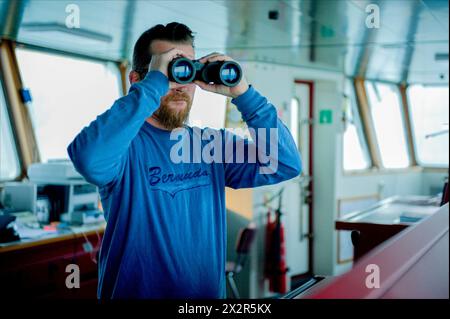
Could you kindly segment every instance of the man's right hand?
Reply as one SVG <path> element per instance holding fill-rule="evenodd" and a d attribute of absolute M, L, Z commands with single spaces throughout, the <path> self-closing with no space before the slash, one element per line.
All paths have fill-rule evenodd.
<path fill-rule="evenodd" d="M 149 72 L 152 71 L 159 71 L 161 72 L 168 77 L 168 66 L 170 62 L 174 59 L 178 57 L 184 57 L 188 58 L 186 54 L 182 51 L 178 49 L 174 48 L 160 54 L 158 54 L 152 55 L 151 61 L 149 67 Z"/>

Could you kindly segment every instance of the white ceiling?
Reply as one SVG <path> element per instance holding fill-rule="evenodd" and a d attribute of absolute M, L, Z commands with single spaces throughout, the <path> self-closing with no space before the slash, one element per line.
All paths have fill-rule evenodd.
<path fill-rule="evenodd" d="M 260 0 L 242 1 L 232 0 L 168 1 L 82 0 L 74 1 L 32 0 L 12 1 L 0 0 L 0 29 L 2 36 L 29 44 L 108 59 L 118 60 L 130 57 L 134 42 L 143 31 L 156 24 L 176 21 L 187 24 L 196 34 L 196 47 L 198 57 L 213 51 L 223 51 L 241 60 L 263 61 L 300 66 L 310 66 L 344 72 L 348 75 L 356 75 L 395 82 L 448 83 L 448 58 L 441 61 L 435 61 L 435 53 L 448 53 L 448 0 L 394 0 L 378 1 L 342 0 L 290 1 Z M 80 29 L 69 29 L 65 27 L 66 7 L 70 3 L 76 3 L 80 9 Z M 374 2 L 380 7 L 380 29 L 370 29 L 366 27 L 366 6 Z M 268 10 L 279 10 L 279 20 L 268 20 Z"/>

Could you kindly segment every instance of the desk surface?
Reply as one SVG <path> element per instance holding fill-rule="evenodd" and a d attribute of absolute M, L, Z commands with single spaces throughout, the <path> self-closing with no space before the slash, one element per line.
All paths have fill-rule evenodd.
<path fill-rule="evenodd" d="M 344 223 L 364 223 L 388 225 L 410 225 L 415 220 L 419 220 L 429 216 L 434 213 L 439 209 L 439 203 L 437 203 L 434 197 L 422 196 L 417 196 L 397 197 L 398 196 L 389 198 L 378 203 L 368 209 L 351 213 L 342 218 L 337 220 L 336 228 Z"/>
<path fill-rule="evenodd" d="M 23 249 L 45 244 L 52 243 L 69 239 L 78 238 L 91 235 L 97 233 L 100 235 L 103 234 L 106 224 L 105 222 L 102 223 L 89 225 L 79 226 L 73 226 L 69 228 L 65 228 L 58 231 L 50 232 L 46 232 L 42 230 L 34 232 L 35 237 L 29 237 L 22 239 L 18 241 L 6 243 L 0 243 L 0 253 L 8 252 L 16 250 Z M 19 233 L 20 235 L 20 228 Z"/>

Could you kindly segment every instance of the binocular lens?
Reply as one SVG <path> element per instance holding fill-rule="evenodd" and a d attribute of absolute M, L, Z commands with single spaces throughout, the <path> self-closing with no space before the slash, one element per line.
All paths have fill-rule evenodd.
<path fill-rule="evenodd" d="M 220 76 L 223 82 L 225 82 L 229 84 L 233 84 L 237 82 L 239 80 L 240 76 L 240 69 L 234 64 L 227 64 L 221 69 L 220 74 Z"/>
<path fill-rule="evenodd" d="M 171 72 L 172 77 L 176 82 L 185 83 L 192 81 L 195 75 L 194 73 L 194 69 L 192 64 L 193 63 L 186 59 L 181 59 L 175 62 L 171 68 Z"/>

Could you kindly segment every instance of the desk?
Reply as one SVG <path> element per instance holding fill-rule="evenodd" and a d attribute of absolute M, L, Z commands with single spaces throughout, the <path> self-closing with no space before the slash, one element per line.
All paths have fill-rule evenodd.
<path fill-rule="evenodd" d="M 366 210 L 351 213 L 336 221 L 335 226 L 336 230 L 343 230 L 352 231 L 351 237 L 354 248 L 354 261 L 358 260 L 367 253 L 374 248 L 406 228 L 431 215 L 439 209 L 439 203 L 436 198 L 425 196 L 411 196 L 403 197 L 395 196 L 382 201 Z"/>
<path fill-rule="evenodd" d="M 449 299 L 449 207 L 448 203 L 432 214 L 391 238 L 359 260 L 350 271 L 342 275 L 322 281 L 306 291 L 299 294 L 293 298 L 330 299 L 413 299 L 433 298 L 444 299 Z M 367 286 L 367 279 L 370 273 L 366 268 L 375 265 L 380 269 L 379 276 L 379 287 L 377 288 Z"/>
<path fill-rule="evenodd" d="M 61 233 L 55 233 L 42 237 L 4 244 L 0 244 L 0 298 L 96 298 L 97 280 L 98 276 L 97 265 L 94 261 L 97 255 L 106 224 L 102 224 L 72 228 L 70 232 L 65 230 Z M 65 284 L 67 276 L 71 273 L 66 273 L 67 264 L 78 264 L 80 271 L 80 288 L 68 289 Z M 83 246 L 88 238 L 93 247 L 93 252 L 86 252 Z"/>

